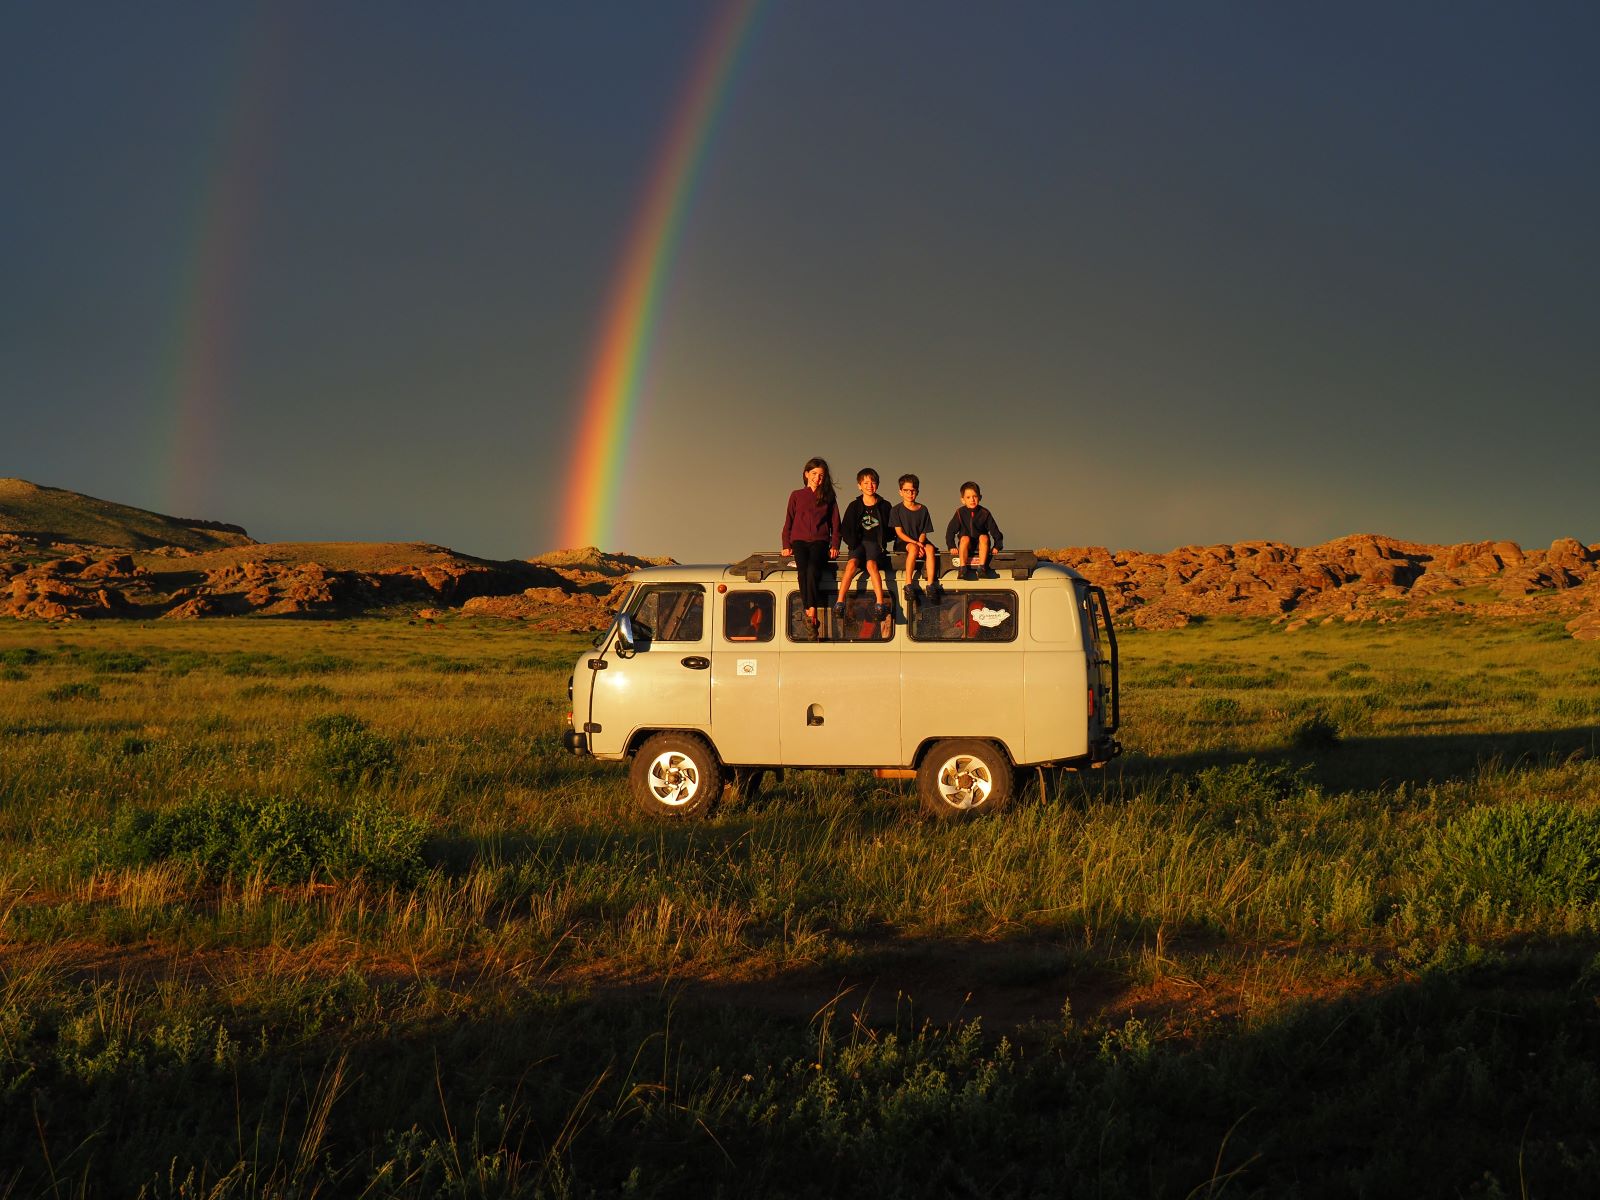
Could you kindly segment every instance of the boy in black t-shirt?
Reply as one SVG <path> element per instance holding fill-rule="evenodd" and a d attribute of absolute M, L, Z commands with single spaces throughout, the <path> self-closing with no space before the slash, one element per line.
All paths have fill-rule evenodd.
<path fill-rule="evenodd" d="M 987 566 L 993 552 L 1002 548 L 1002 534 L 989 510 L 980 505 L 982 494 L 977 482 L 967 481 L 960 486 L 962 506 L 957 509 L 947 528 L 946 540 L 963 580 L 975 579 Z"/>
<path fill-rule="evenodd" d="M 890 607 L 885 601 L 880 563 L 891 538 L 889 502 L 876 494 L 880 478 L 875 469 L 867 467 L 858 472 L 857 481 L 862 494 L 846 508 L 841 524 L 844 539 L 850 546 L 850 554 L 834 609 L 836 619 L 843 620 L 845 613 L 845 596 L 857 571 L 865 567 L 877 602 L 877 621 L 889 617 Z"/>
<path fill-rule="evenodd" d="M 890 522 L 895 536 L 906 555 L 906 579 L 904 590 L 907 606 L 915 604 L 918 598 L 917 565 L 919 558 L 924 561 L 928 597 L 936 603 L 943 594 L 937 576 L 937 547 L 932 541 L 933 527 L 928 508 L 917 503 L 921 483 L 916 475 L 907 473 L 899 478 L 899 489 L 902 499 L 891 510 Z"/>

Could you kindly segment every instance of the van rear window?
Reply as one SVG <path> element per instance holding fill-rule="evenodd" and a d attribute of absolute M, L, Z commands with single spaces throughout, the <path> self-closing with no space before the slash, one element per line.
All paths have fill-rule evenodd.
<path fill-rule="evenodd" d="M 1010 642 L 1017 637 L 1017 596 L 1015 592 L 996 590 L 945 591 L 937 605 L 924 599 L 909 629 L 913 641 L 934 642 L 972 641 L 985 642 Z"/>
<path fill-rule="evenodd" d="M 775 597 L 770 591 L 728 592 L 724 607 L 724 636 L 726 640 L 738 642 L 764 642 L 772 640 L 775 630 Z"/>
<path fill-rule="evenodd" d="M 835 597 L 834 593 L 822 593 L 823 604 L 817 611 L 820 624 L 820 640 L 824 642 L 885 642 L 892 639 L 894 631 L 893 614 L 882 620 L 875 619 L 875 598 L 869 593 L 852 593 L 846 600 L 846 616 L 841 620 L 834 617 L 832 606 Z M 797 591 L 788 596 L 787 619 L 788 639 L 794 643 L 814 640 Z"/>

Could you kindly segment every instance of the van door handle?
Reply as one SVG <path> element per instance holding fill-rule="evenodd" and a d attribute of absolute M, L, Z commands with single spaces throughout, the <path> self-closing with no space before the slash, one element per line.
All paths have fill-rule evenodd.
<path fill-rule="evenodd" d="M 708 658 L 701 656 L 688 656 L 681 660 L 683 666 L 691 669 L 700 670 L 707 669 L 711 663 Z"/>

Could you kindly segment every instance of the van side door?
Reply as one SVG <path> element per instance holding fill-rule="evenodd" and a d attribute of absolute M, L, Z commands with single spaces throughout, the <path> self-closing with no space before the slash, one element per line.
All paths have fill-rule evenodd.
<path fill-rule="evenodd" d="M 777 628 L 779 591 L 773 586 L 737 583 L 718 595 L 712 657 L 712 736 L 719 755 L 726 764 L 775 765 L 782 763 L 779 732 L 780 641 Z"/>
<path fill-rule="evenodd" d="M 900 731 L 901 651 L 895 621 L 875 618 L 871 594 L 848 596 L 846 617 L 837 620 L 832 613 L 833 594 L 824 594 L 818 613 L 821 623 L 820 636 L 812 636 L 804 619 L 798 591 L 786 595 L 787 610 L 780 663 L 778 726 L 784 766 L 879 767 L 903 765 Z"/>

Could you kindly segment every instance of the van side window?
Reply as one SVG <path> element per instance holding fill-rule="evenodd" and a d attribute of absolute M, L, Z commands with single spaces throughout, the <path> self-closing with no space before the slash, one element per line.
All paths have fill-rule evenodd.
<path fill-rule="evenodd" d="M 764 642 L 772 640 L 775 630 L 775 596 L 767 590 L 746 592 L 728 592 L 724 607 L 724 636 L 726 640 L 738 642 Z"/>
<path fill-rule="evenodd" d="M 846 600 L 846 614 L 843 620 L 835 619 L 832 609 L 834 594 L 825 592 L 821 597 L 823 603 L 817 610 L 820 626 L 820 639 L 824 642 L 869 642 L 878 643 L 892 640 L 894 633 L 893 615 L 881 621 L 875 619 L 875 599 L 871 593 L 852 593 Z M 788 595 L 787 612 L 788 639 L 793 642 L 807 642 L 812 640 L 799 593 Z"/>
<path fill-rule="evenodd" d="M 924 600 L 910 630 L 912 640 L 925 642 L 971 641 L 982 642 L 1010 642 L 1017 637 L 1017 596 L 1015 592 L 995 590 L 967 590 L 963 591 L 946 591 L 938 605 Z"/>
<path fill-rule="evenodd" d="M 700 585 L 681 584 L 645 585 L 632 614 L 635 629 L 646 642 L 701 641 L 703 634 L 704 589 Z"/>

